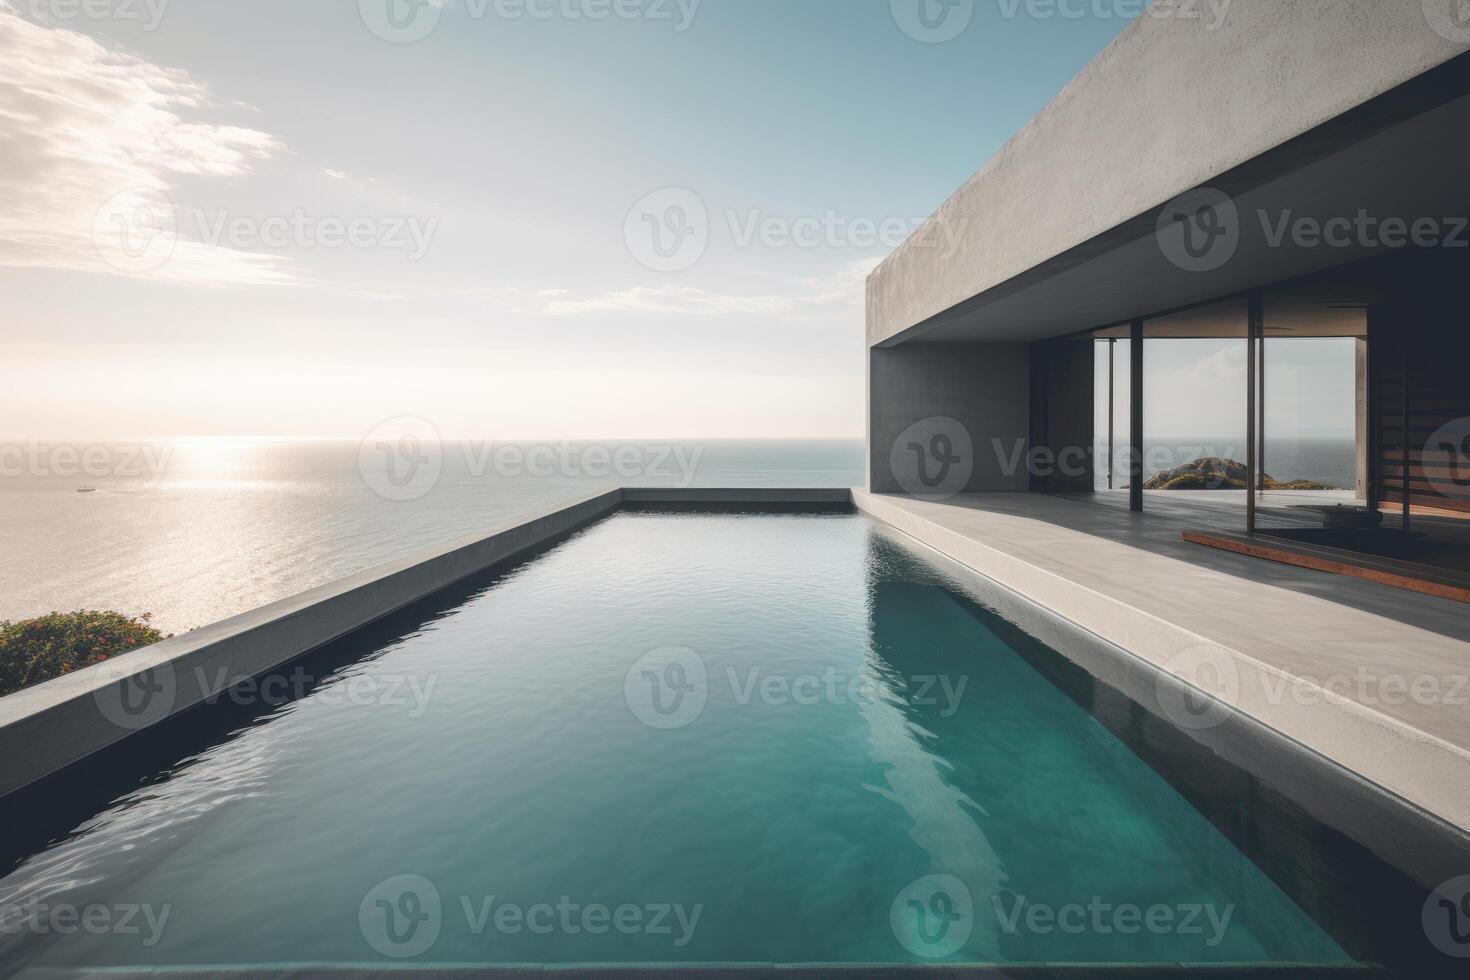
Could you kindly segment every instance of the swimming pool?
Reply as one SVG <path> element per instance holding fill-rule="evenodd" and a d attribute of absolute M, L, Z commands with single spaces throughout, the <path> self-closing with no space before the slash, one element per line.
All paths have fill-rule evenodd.
<path fill-rule="evenodd" d="M 959 588 L 932 558 L 860 515 L 619 513 L 508 572 L 407 611 L 151 732 L 129 771 L 65 792 L 0 886 L 0 963 L 30 967 L 592 964 L 1355 964 L 1336 936 L 1237 846 L 1229 820 L 1207 814 L 1037 664 L 1048 654 Z"/>

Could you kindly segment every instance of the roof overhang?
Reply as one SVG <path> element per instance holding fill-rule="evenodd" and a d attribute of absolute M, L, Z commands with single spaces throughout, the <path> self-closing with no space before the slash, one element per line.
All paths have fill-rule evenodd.
<path fill-rule="evenodd" d="M 1284 222 L 1370 219 L 1440 220 L 1470 215 L 1470 188 L 1459 174 L 1470 140 L 1470 55 L 1429 29 L 1418 4 L 1322 5 L 1237 2 L 1218 33 L 1181 22 L 1142 17 L 872 275 L 868 283 L 868 341 L 882 347 L 910 341 L 1032 341 L 1145 316 L 1345 264 L 1387 250 L 1380 236 L 1350 232 L 1344 244 L 1303 245 L 1278 235 Z M 1176 243 L 1158 230 L 1181 196 L 1203 185 L 1228 195 L 1237 217 L 1235 245 L 1224 263 L 1179 263 Z"/>

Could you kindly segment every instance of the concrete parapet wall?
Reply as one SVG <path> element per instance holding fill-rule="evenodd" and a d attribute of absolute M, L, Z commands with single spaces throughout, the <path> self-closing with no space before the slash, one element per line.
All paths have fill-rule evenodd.
<path fill-rule="evenodd" d="M 521 557 L 617 510 L 622 503 L 621 491 L 614 490 L 561 504 L 449 544 L 421 550 L 403 558 L 154 645 L 0 698 L 0 796 L 13 792 L 142 729 L 166 720 L 245 680 L 257 676 L 475 574 Z"/>

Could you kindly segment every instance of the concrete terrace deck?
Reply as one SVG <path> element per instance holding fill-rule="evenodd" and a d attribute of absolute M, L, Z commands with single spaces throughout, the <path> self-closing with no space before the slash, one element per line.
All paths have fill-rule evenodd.
<path fill-rule="evenodd" d="M 964 495 L 943 503 L 854 491 L 857 507 L 1142 659 L 1206 690 L 1267 725 L 1444 820 L 1470 830 L 1470 617 L 1464 604 L 1209 549 L 1183 542 L 1180 534 L 1192 524 L 1184 517 L 1129 512 L 1082 498 L 1062 498 L 1029 493 Z"/>

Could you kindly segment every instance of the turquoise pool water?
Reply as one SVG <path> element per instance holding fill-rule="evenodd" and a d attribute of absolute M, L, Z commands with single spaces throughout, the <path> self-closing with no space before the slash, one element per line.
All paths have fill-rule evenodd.
<path fill-rule="evenodd" d="M 118 800 L 0 881 L 0 962 L 33 966 L 777 962 L 802 963 L 1346 963 L 1346 953 L 1173 788 L 1003 641 L 995 623 L 949 586 L 940 570 L 861 516 L 617 515 L 397 635 L 350 637 L 344 666 L 304 689 L 283 672 L 276 705 L 249 710 L 253 692 L 238 692 L 247 717 L 238 730 L 189 746 L 165 774 Z M 91 910 L 98 928 L 59 929 L 55 909 Z"/>

